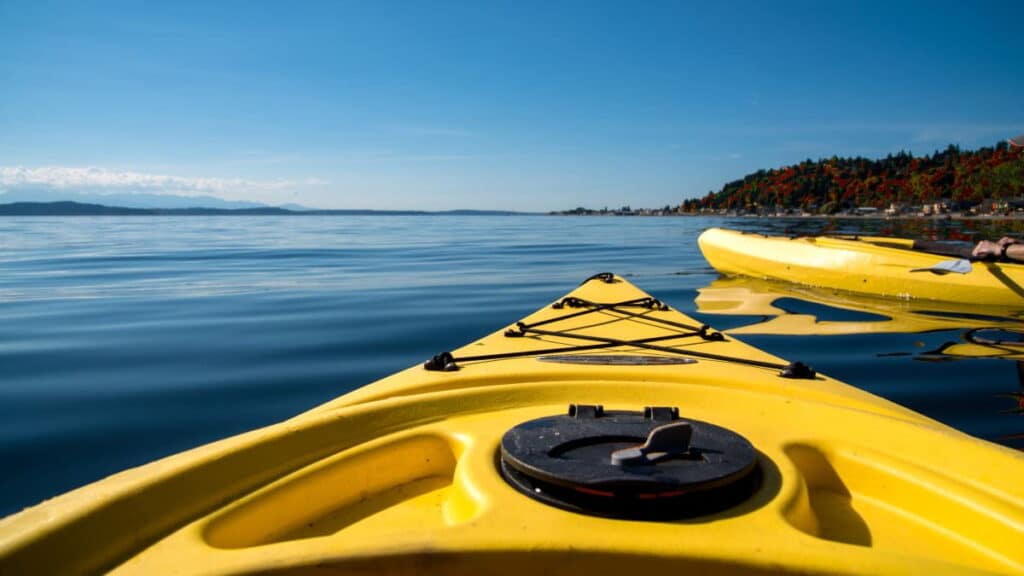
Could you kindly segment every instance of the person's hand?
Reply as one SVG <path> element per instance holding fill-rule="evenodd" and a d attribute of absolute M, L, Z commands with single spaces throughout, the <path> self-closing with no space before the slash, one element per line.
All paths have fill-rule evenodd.
<path fill-rule="evenodd" d="M 1015 239 L 1008 237 L 1003 236 L 998 242 L 998 245 L 1004 248 L 1010 245 L 1018 243 Z"/>
<path fill-rule="evenodd" d="M 1003 237 L 999 242 L 993 242 L 986 240 L 979 242 L 972 252 L 973 257 L 981 259 L 992 257 L 998 258 L 1004 254 L 1006 245 L 1014 243 L 1011 239 Z M 1009 244 L 1003 244 L 1003 240 L 1010 240 Z"/>

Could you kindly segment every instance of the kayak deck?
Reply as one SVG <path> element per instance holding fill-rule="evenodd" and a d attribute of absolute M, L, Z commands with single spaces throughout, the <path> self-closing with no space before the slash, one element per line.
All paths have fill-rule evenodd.
<path fill-rule="evenodd" d="M 654 568 L 730 573 L 1017 573 L 1024 569 L 1024 488 L 1020 483 L 1024 455 L 970 437 L 913 412 L 822 375 L 794 379 L 779 376 L 784 361 L 728 337 L 720 339 L 687 316 L 656 303 L 608 306 L 650 297 L 619 277 L 590 279 L 565 299 L 451 354 L 458 370 L 428 370 L 418 365 L 286 421 L 117 474 L 0 521 L 0 571 L 7 573 L 81 572 L 215 574 L 308 572 L 511 573 L 540 570 L 612 572 Z M 567 511 L 521 494 L 501 476 L 499 462 L 503 435 L 525 422 L 566 413 L 569 404 L 638 412 L 647 407 L 677 407 L 681 418 L 713 423 L 747 438 L 756 450 L 759 483 L 749 498 L 725 510 L 693 518 L 666 520 L 624 520 Z M 575 351 L 565 349 L 580 345 L 598 347 Z"/>
<path fill-rule="evenodd" d="M 949 256 L 913 250 L 913 241 L 899 238 L 784 237 L 710 228 L 699 237 L 698 244 L 707 261 L 722 274 L 786 281 L 800 284 L 884 297 L 1014 306 L 1024 304 L 1024 264 L 985 262 L 966 263 L 967 274 L 925 270 L 950 260 Z"/>

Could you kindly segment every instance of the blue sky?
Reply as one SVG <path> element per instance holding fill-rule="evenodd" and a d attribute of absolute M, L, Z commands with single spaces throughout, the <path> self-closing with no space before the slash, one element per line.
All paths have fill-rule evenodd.
<path fill-rule="evenodd" d="M 704 194 L 750 172 L 835 154 L 879 157 L 903 149 L 921 155 L 953 143 L 972 149 L 1024 132 L 1024 2 L 1003 2 L 412 2 L 54 2 L 0 0 L 0 189 L 44 189 L 208 195 L 278 204 L 292 202 L 324 208 L 557 210 L 580 206 L 663 206 Z"/>

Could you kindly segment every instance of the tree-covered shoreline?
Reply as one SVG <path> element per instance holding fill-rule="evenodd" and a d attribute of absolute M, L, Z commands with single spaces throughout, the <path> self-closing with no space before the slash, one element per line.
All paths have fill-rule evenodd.
<path fill-rule="evenodd" d="M 930 155 L 916 157 L 904 151 L 878 160 L 833 157 L 816 161 L 808 159 L 796 165 L 770 170 L 760 170 L 741 179 L 725 184 L 720 191 L 684 201 L 680 209 L 685 213 L 719 212 L 754 213 L 789 211 L 830 214 L 864 208 L 901 210 L 941 203 L 956 211 L 965 211 L 988 203 L 1014 200 L 1024 196 L 1024 149 L 1002 143 L 967 152 L 954 145 Z"/>

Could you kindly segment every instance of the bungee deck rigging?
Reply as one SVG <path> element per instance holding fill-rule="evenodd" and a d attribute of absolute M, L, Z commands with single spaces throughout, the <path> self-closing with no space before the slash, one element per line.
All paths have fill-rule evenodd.
<path fill-rule="evenodd" d="M 422 366 L 428 371 L 457 371 L 460 363 L 570 353 L 620 347 L 633 347 L 665 353 L 712 360 L 737 363 L 780 371 L 780 376 L 799 379 L 813 379 L 817 374 L 812 368 L 799 361 L 784 364 L 659 345 L 654 343 L 687 338 L 698 338 L 710 342 L 724 341 L 726 336 L 707 325 L 695 326 L 650 315 L 654 311 L 667 312 L 671 309 L 659 300 L 649 296 L 616 302 L 596 302 L 569 295 L 552 305 L 552 309 L 575 308 L 584 308 L 579 311 L 530 323 L 520 322 L 504 333 L 505 337 L 512 338 L 535 336 L 564 338 L 588 341 L 596 344 L 567 346 L 547 349 L 454 357 L 451 352 L 443 352 L 434 356 Z M 613 313 L 620 319 L 639 319 L 686 331 L 661 336 L 633 339 L 622 339 L 581 334 L 572 330 L 544 330 L 537 327 L 552 324 L 596 313 Z M 611 274 L 603 273 L 588 278 L 584 283 L 594 280 L 610 283 L 615 281 Z M 649 313 L 636 313 L 625 308 L 641 308 Z"/>

